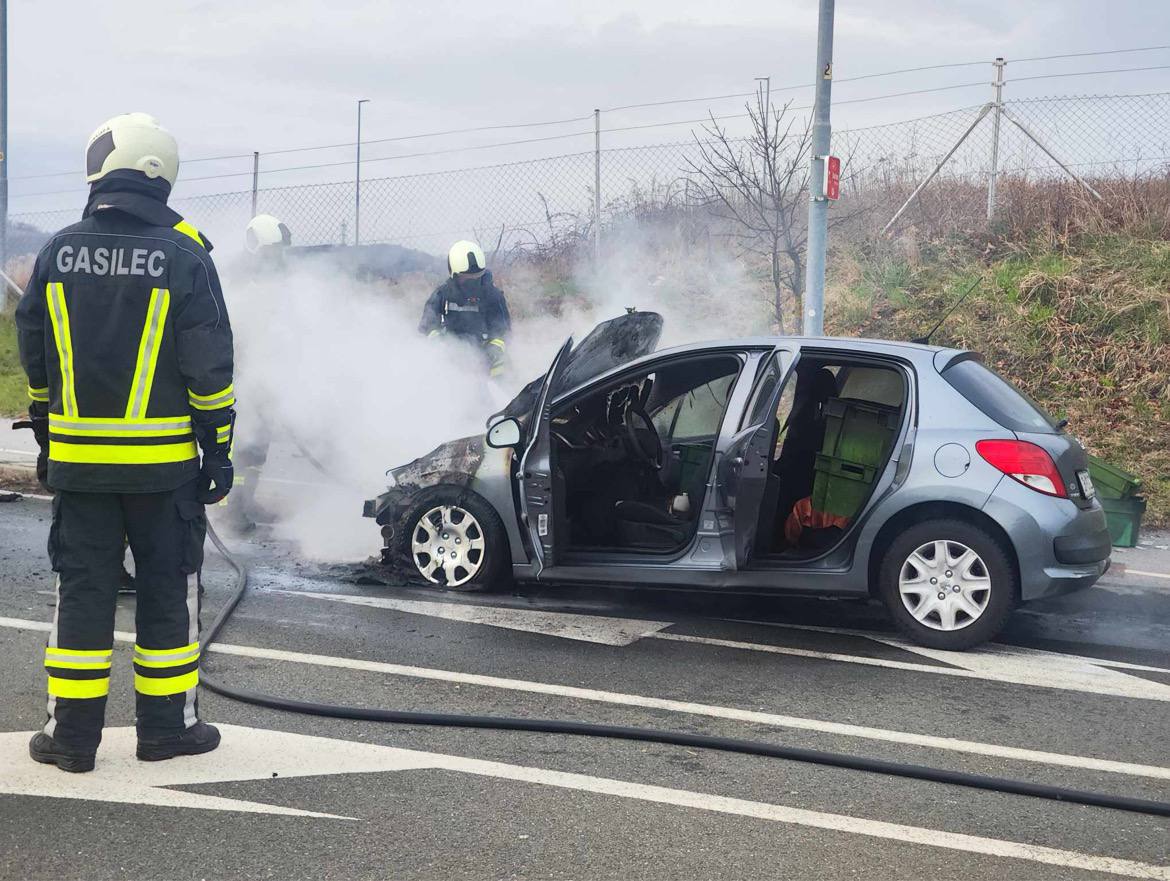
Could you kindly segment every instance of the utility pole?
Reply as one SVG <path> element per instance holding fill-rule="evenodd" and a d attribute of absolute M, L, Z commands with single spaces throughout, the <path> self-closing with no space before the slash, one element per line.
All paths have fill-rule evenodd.
<path fill-rule="evenodd" d="M 251 212 L 253 217 L 257 215 L 260 153 L 254 150 L 253 157 L 253 169 L 251 199 Z"/>
<path fill-rule="evenodd" d="M 594 211 L 594 252 L 595 268 L 600 268 L 601 245 L 601 147 L 600 110 L 595 108 L 594 112 L 595 132 L 595 168 Z"/>
<path fill-rule="evenodd" d="M 835 0 L 819 0 L 818 35 L 812 134 L 812 153 L 809 183 L 810 195 L 806 263 L 805 307 L 802 326 L 804 336 L 823 336 L 824 289 L 827 237 L 827 222 L 828 200 L 824 192 L 825 170 L 831 147 L 830 109 L 833 68 L 832 54 Z"/>
<path fill-rule="evenodd" d="M 7 262 L 8 204 L 8 45 L 7 20 L 7 0 L 0 0 L 0 270 L 4 270 Z M 5 294 L 0 297 L 0 306 L 7 302 L 7 290 L 5 286 Z"/>
<path fill-rule="evenodd" d="M 361 165 L 361 135 L 362 105 L 369 102 L 369 99 L 358 99 L 357 104 L 357 125 L 356 148 L 355 181 L 355 211 L 354 242 L 355 246 L 360 244 L 360 193 L 361 177 L 360 173 Z"/>
<path fill-rule="evenodd" d="M 1002 96 L 1004 81 L 1004 71 L 1006 63 L 1002 57 L 997 57 L 993 63 L 995 70 L 993 109 L 993 117 L 992 146 L 988 184 L 987 201 L 987 218 L 990 222 L 994 217 L 996 206 L 998 166 L 1002 112 L 1003 107 Z"/>
<path fill-rule="evenodd" d="M 770 112 L 770 76 L 766 76 L 764 77 L 756 77 L 755 79 L 758 83 L 763 81 L 765 94 L 764 97 L 765 119 L 766 122 Z"/>

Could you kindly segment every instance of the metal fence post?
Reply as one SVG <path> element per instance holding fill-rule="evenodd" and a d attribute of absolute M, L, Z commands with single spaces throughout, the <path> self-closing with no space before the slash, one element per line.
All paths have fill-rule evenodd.
<path fill-rule="evenodd" d="M 1004 83 L 1004 71 L 1006 63 L 1002 57 L 997 57 L 993 63 L 995 70 L 995 79 L 992 84 L 994 88 L 992 142 L 987 194 L 987 221 L 993 220 L 996 208 L 998 165 L 1002 111 L 1002 91 Z"/>
<path fill-rule="evenodd" d="M 251 198 L 251 212 L 253 217 L 257 215 L 258 201 L 258 191 L 259 169 L 260 155 L 258 151 L 254 151 L 253 156 L 253 168 Z"/>
<path fill-rule="evenodd" d="M 596 267 L 600 265 L 601 249 L 601 154 L 600 121 L 600 109 L 594 109 L 595 139 L 594 200 L 594 258 Z"/>
<path fill-rule="evenodd" d="M 7 22 L 7 0 L 0 0 L 0 270 L 6 270 L 8 251 L 8 123 L 8 47 Z M 4 307 L 8 301 L 7 285 L 3 286 L 4 293 L 0 295 L 0 307 Z"/>

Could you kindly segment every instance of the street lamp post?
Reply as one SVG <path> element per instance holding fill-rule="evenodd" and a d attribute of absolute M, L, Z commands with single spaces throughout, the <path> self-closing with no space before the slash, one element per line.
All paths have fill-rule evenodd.
<path fill-rule="evenodd" d="M 824 294 L 828 199 L 824 190 L 825 168 L 829 158 L 831 138 L 830 115 L 833 62 L 832 57 L 835 2 L 831 0 L 819 0 L 819 12 L 815 90 L 811 144 L 810 195 L 806 264 L 805 307 L 803 321 L 803 334 L 809 336 L 823 335 Z"/>
<path fill-rule="evenodd" d="M 356 148 L 355 179 L 355 208 L 354 245 L 360 244 L 360 209 L 361 201 L 360 196 L 361 174 L 361 135 L 362 105 L 369 102 L 369 99 L 358 99 L 357 104 L 357 125 Z"/>

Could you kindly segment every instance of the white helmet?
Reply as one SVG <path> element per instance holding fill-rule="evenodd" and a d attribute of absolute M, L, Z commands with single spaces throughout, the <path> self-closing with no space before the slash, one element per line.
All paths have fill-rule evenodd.
<path fill-rule="evenodd" d="M 486 261 L 483 251 L 477 243 L 471 241 L 463 240 L 457 242 L 450 247 L 448 258 L 448 268 L 451 276 L 463 273 L 469 273 L 482 272 L 486 267 Z"/>
<path fill-rule="evenodd" d="M 179 166 L 178 147 L 174 137 L 149 114 L 136 112 L 116 116 L 108 120 L 90 136 L 86 149 L 86 182 L 92 183 L 101 179 L 112 171 L 122 169 L 139 171 L 152 179 L 161 177 L 173 186 L 177 177 Z"/>
<path fill-rule="evenodd" d="M 257 253 L 262 249 L 275 246 L 288 246 L 291 242 L 291 233 L 288 227 L 275 216 L 268 214 L 258 214 L 248 224 L 245 231 L 245 245 L 247 250 L 252 253 Z"/>

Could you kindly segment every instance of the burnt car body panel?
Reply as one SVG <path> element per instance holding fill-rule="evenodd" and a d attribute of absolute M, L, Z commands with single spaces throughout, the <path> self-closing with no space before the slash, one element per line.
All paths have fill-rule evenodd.
<path fill-rule="evenodd" d="M 639 317 L 624 338 L 635 344 L 607 348 L 605 333 L 590 346 L 595 355 L 574 365 L 575 348 L 556 369 L 528 386 L 501 415 L 517 417 L 529 432 L 515 451 L 487 449 L 482 436 L 453 441 L 391 473 L 396 485 L 366 505 L 366 515 L 390 524 L 411 506 L 412 495 L 432 485 L 456 485 L 478 493 L 496 509 L 507 530 L 515 576 L 522 579 L 770 593 L 863 596 L 873 593 L 874 561 L 889 543 L 891 530 L 915 517 L 935 516 L 941 509 L 967 511 L 975 521 L 993 523 L 1010 546 L 1024 601 L 1093 585 L 1107 567 L 1108 559 L 1084 560 L 1093 552 L 1059 553 L 1069 547 L 1100 549 L 1105 517 L 1097 501 L 1046 498 L 1003 475 L 973 452 L 977 440 L 1018 437 L 958 393 L 942 375 L 946 367 L 975 355 L 959 350 L 879 340 L 767 337 L 696 344 L 646 354 L 640 351 L 655 342 L 662 323 Z M 665 555 L 641 551 L 581 552 L 558 546 L 551 511 L 543 537 L 536 517 L 523 516 L 525 490 L 550 501 L 554 491 L 542 450 L 539 454 L 545 481 L 527 487 L 517 459 L 536 444 L 531 433 L 561 407 L 622 382 L 695 356 L 733 355 L 740 365 L 712 445 L 706 492 L 695 517 L 693 537 L 680 549 Z M 891 453 L 875 478 L 871 493 L 839 541 L 820 554 L 795 561 L 755 555 L 760 503 L 761 462 L 773 430 L 765 419 L 749 425 L 750 408 L 770 415 L 786 382 L 781 377 L 759 407 L 770 359 L 779 358 L 787 377 L 804 358 L 815 361 L 841 358 L 855 365 L 875 364 L 902 376 L 904 395 Z M 961 473 L 940 472 L 939 455 L 955 447 L 970 452 Z M 1060 433 L 1044 443 L 1075 466 L 1079 444 Z M 610 324 L 609 335 L 621 330 L 621 318 Z"/>

